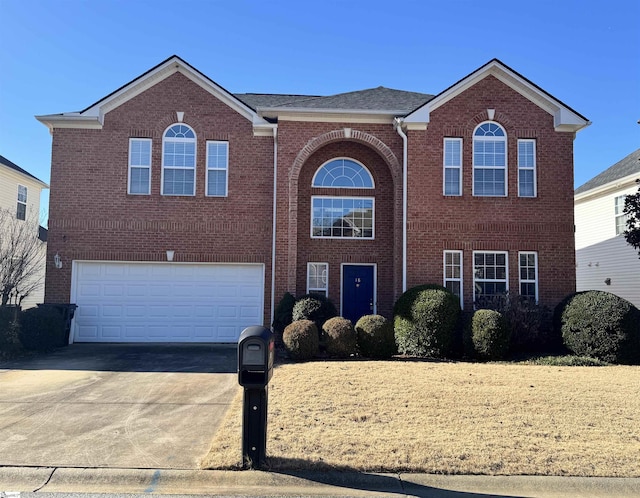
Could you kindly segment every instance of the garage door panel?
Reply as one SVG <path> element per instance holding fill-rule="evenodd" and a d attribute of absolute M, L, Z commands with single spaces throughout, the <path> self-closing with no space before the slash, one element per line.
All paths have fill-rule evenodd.
<path fill-rule="evenodd" d="M 235 264 L 111 263 L 74 262 L 72 298 L 78 306 L 74 320 L 74 341 L 82 342 L 235 342 L 243 329 L 248 326 L 263 323 L 264 275 L 263 266 L 254 264 Z"/>

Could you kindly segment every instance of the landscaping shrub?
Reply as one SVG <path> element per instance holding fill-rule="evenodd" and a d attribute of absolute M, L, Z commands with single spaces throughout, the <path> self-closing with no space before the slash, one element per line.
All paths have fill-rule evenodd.
<path fill-rule="evenodd" d="M 296 300 L 294 296 L 288 292 L 286 292 L 281 299 L 274 311 L 274 320 L 272 326 L 275 335 L 276 341 L 280 341 L 284 330 L 293 320 L 292 318 L 293 310 Z"/>
<path fill-rule="evenodd" d="M 373 358 L 389 358 L 395 354 L 397 350 L 393 326 L 393 323 L 380 315 L 365 315 L 358 320 L 355 326 L 355 330 L 360 354 L 366 357 Z"/>
<path fill-rule="evenodd" d="M 338 315 L 337 311 L 333 303 L 326 297 L 319 295 L 305 295 L 296 301 L 292 313 L 292 319 L 294 322 L 298 320 L 310 320 L 314 322 L 319 332 L 321 332 L 323 324 L 329 319 Z"/>
<path fill-rule="evenodd" d="M 566 347 L 576 355 L 586 356 L 612 363 L 640 363 L 640 311 L 629 302 L 611 293 L 593 290 L 577 293 L 562 303 L 563 307 L 558 314 L 563 339 Z"/>
<path fill-rule="evenodd" d="M 53 307 L 39 307 L 27 309 L 20 314 L 20 328 L 19 337 L 24 349 L 31 350 L 45 351 L 66 345 L 65 336 L 65 321 L 61 312 Z"/>
<path fill-rule="evenodd" d="M 342 317 L 333 317 L 326 321 L 323 326 L 323 332 L 326 343 L 326 351 L 329 355 L 337 357 L 347 357 L 356 353 L 357 344 L 356 335 L 353 325 L 350 320 Z"/>
<path fill-rule="evenodd" d="M 473 315 L 471 326 L 471 337 L 475 354 L 478 358 L 486 360 L 495 360 L 504 359 L 509 349 L 510 343 L 510 330 L 505 319 L 501 313 L 497 311 L 488 309 L 477 310 Z"/>
<path fill-rule="evenodd" d="M 394 325 L 396 341 L 399 351 L 404 354 L 428 357 L 445 357 L 451 353 L 460 313 L 459 298 L 440 285 L 422 285 L 410 289 L 400 296 L 394 307 Z"/>
<path fill-rule="evenodd" d="M 284 329 L 283 336 L 283 342 L 286 349 L 292 359 L 297 360 L 304 360 L 313 358 L 317 354 L 319 345 L 318 332 L 315 323 L 310 320 L 299 320 L 291 323 Z"/>
<path fill-rule="evenodd" d="M 0 359 L 4 358 L 8 358 L 20 350 L 21 345 L 19 339 L 19 324 L 16 318 L 17 313 L 15 309 L 6 307 L 0 307 Z"/>

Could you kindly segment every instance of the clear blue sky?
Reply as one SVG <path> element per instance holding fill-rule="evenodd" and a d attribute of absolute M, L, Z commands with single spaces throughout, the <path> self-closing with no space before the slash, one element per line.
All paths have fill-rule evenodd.
<path fill-rule="evenodd" d="M 51 141 L 48 129 L 34 119 L 34 115 L 80 111 L 172 55 L 178 55 L 231 92 L 331 94 L 380 86 L 436 94 L 495 57 L 499 59 L 592 121 L 592 125 L 578 133 L 575 143 L 575 187 L 579 186 L 640 146 L 640 0 L 540 0 L 535 2 L 492 0 L 405 0 L 400 2 L 372 0 L 258 0 L 170 0 L 0 0 L 0 153 L 44 181 L 49 182 Z M 49 197 L 45 193 L 43 203 L 46 209 Z"/>

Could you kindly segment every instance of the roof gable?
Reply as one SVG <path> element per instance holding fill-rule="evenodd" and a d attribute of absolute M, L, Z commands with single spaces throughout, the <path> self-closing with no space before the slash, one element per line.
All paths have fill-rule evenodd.
<path fill-rule="evenodd" d="M 411 113 L 403 120 L 408 126 L 425 125 L 429 122 L 431 112 L 443 105 L 489 75 L 493 76 L 550 114 L 554 116 L 554 124 L 556 131 L 576 132 L 590 124 L 589 120 L 554 97 L 497 59 L 494 59 L 457 82 Z"/>
<path fill-rule="evenodd" d="M 102 128 L 105 114 L 119 106 L 172 75 L 179 72 L 254 124 L 254 132 L 258 132 L 271 129 L 272 125 L 258 115 L 255 110 L 179 57 L 175 54 L 140 76 L 116 90 L 102 99 L 79 112 L 70 112 L 52 115 L 36 116 L 36 118 L 51 129 L 58 128 Z"/>
<path fill-rule="evenodd" d="M 630 185 L 634 182 L 636 178 L 640 177 L 640 148 L 633 152 L 593 178 L 582 185 L 575 190 L 575 194 L 582 194 L 607 185 L 611 183 L 626 179 L 630 176 Z"/>
<path fill-rule="evenodd" d="M 25 176 L 31 180 L 38 183 L 43 188 L 48 188 L 48 185 L 39 179 L 22 168 L 6 158 L 0 154 L 0 165 L 1 165 L 20 174 Z"/>

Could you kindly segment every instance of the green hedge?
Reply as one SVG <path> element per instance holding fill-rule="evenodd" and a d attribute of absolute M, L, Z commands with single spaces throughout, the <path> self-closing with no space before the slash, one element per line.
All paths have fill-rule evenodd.
<path fill-rule="evenodd" d="M 293 322 L 284 329 L 283 336 L 283 341 L 285 348 L 293 360 L 307 360 L 313 358 L 318 352 L 319 344 L 317 327 L 313 321 L 309 320 L 299 320 Z"/>
<path fill-rule="evenodd" d="M 371 358 L 389 358 L 394 355 L 397 351 L 394 332 L 393 323 L 380 315 L 365 315 L 358 320 L 355 327 L 360 355 Z"/>
<path fill-rule="evenodd" d="M 473 315 L 471 326 L 471 338 L 473 345 L 475 356 L 484 360 L 499 360 L 505 358 L 509 349 L 511 333 L 506 320 L 500 312 L 488 309 L 477 310 Z"/>
<path fill-rule="evenodd" d="M 52 307 L 41 307 L 31 308 L 21 312 L 19 317 L 20 327 L 19 337 L 22 344 L 25 349 L 30 350 L 47 351 L 57 347 L 61 347 L 66 345 L 65 329 L 66 325 L 63 315 L 59 310 Z"/>
<path fill-rule="evenodd" d="M 339 357 L 348 357 L 355 354 L 357 349 L 357 345 L 356 334 L 353 325 L 350 320 L 342 317 L 333 317 L 326 321 L 323 326 L 323 333 L 326 343 L 326 351 L 330 356 Z"/>

